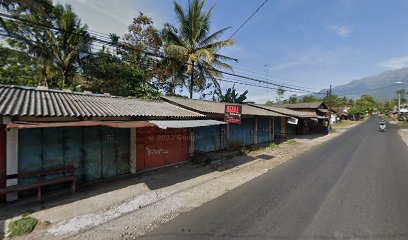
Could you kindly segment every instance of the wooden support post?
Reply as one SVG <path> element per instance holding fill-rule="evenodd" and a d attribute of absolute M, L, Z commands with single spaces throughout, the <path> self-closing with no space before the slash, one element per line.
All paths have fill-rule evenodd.
<path fill-rule="evenodd" d="M 18 174 L 18 129 L 11 129 L 7 131 L 6 136 L 6 174 L 9 175 Z M 15 191 L 15 193 L 11 193 L 7 194 L 6 199 L 8 201 L 13 201 L 18 199 L 18 195 Z M 16 179 L 7 179 L 6 184 L 6 186 L 10 186 L 17 185 L 18 183 L 18 178 L 14 178 Z"/>
<path fill-rule="evenodd" d="M 253 135 L 254 139 L 253 140 L 254 144 L 257 144 L 258 143 L 257 139 L 258 133 L 258 118 L 255 118 L 254 131 L 254 137 Z"/>

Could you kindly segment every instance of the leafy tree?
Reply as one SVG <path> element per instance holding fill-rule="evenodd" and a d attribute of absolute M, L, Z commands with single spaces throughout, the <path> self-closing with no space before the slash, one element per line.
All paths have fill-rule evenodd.
<path fill-rule="evenodd" d="M 363 115 L 367 113 L 370 114 L 374 112 L 378 109 L 379 104 L 372 96 L 365 94 L 355 101 L 354 105 L 349 111 L 350 114 L 357 115 L 355 114 Z"/>
<path fill-rule="evenodd" d="M 74 13 L 69 5 L 64 6 L 59 4 L 53 7 L 45 7 L 39 12 L 37 7 L 33 10 L 29 8 L 26 9 L 17 7 L 12 10 L 12 14 L 20 20 L 9 20 L 3 19 L 3 28 L 6 29 L 10 38 L 7 41 L 10 46 L 25 52 L 33 58 L 37 59 L 38 63 L 42 66 L 43 84 L 57 88 L 74 87 L 73 79 L 79 66 L 79 61 L 90 52 L 91 48 L 92 39 L 87 30 L 87 26 L 82 24 L 78 16 Z M 57 82 L 53 80 L 61 79 Z"/>
<path fill-rule="evenodd" d="M 41 81 L 41 69 L 39 65 L 31 58 L 24 52 L 22 52 L 12 49 L 4 47 L 0 45 L 0 56 L 2 56 L 0 59 L 0 84 L 17 85 L 30 85 L 34 86 L 38 84 L 39 81 Z"/>
<path fill-rule="evenodd" d="M 168 31 L 175 31 L 175 27 L 168 23 L 165 24 L 163 29 L 160 30 L 155 27 L 151 18 L 139 12 L 139 15 L 133 19 L 132 23 L 128 26 L 128 32 L 124 36 L 119 45 L 119 36 L 114 42 L 118 43 L 117 52 L 121 57 L 124 60 L 133 64 L 135 69 L 144 74 L 147 80 L 151 82 L 157 82 L 157 86 L 163 90 L 167 95 L 174 95 L 175 91 L 178 86 L 183 86 L 184 80 L 187 76 L 185 74 L 185 66 L 169 59 L 156 57 L 161 54 L 160 52 L 163 48 L 165 43 L 164 38 Z"/>
<path fill-rule="evenodd" d="M 322 100 L 314 96 L 305 96 L 299 101 L 303 103 L 314 102 L 316 102 Z"/>
<path fill-rule="evenodd" d="M 392 111 L 397 104 L 398 103 L 394 100 L 390 99 L 385 101 L 381 104 L 379 104 L 379 111 L 384 114 L 388 113 L 388 112 Z"/>
<path fill-rule="evenodd" d="M 107 93 L 122 96 L 130 96 L 142 98 L 157 98 L 159 95 L 158 91 L 147 83 L 145 76 L 136 69 L 133 65 L 123 61 L 117 56 L 114 55 L 103 49 L 96 54 L 87 56 L 82 62 L 82 70 L 83 76 L 79 80 L 84 90 L 89 90 L 94 92 Z"/>
<path fill-rule="evenodd" d="M 282 97 L 283 99 L 284 94 L 286 91 L 282 88 L 278 88 L 276 91 L 277 95 L 276 100 L 279 105 L 282 101 Z"/>
<path fill-rule="evenodd" d="M 342 107 L 350 104 L 350 100 L 346 97 L 340 97 L 336 95 L 332 95 L 329 97 L 327 96 L 320 100 L 322 101 L 327 105 L 333 107 Z"/>
<path fill-rule="evenodd" d="M 210 18 L 213 7 L 208 11 L 203 10 L 205 0 L 194 0 L 190 2 L 185 10 L 176 2 L 174 2 L 174 9 L 177 19 L 179 25 L 177 30 L 169 28 L 165 35 L 166 44 L 165 49 L 166 54 L 171 58 L 175 58 L 181 62 L 187 62 L 186 71 L 190 76 L 188 87 L 191 99 L 194 91 L 200 91 L 213 85 L 217 91 L 222 91 L 217 79 L 223 75 L 216 69 L 224 69 L 232 72 L 232 67 L 224 61 L 238 61 L 236 59 L 216 53 L 221 48 L 233 45 L 233 40 L 218 40 L 227 28 L 222 29 L 210 34 Z M 211 80 L 210 84 L 206 82 L 208 78 Z"/>
<path fill-rule="evenodd" d="M 236 93 L 236 88 L 235 90 L 234 84 L 232 88 L 228 88 L 225 94 L 223 96 L 221 93 L 217 92 L 220 100 L 220 102 L 237 103 L 243 103 L 247 98 L 247 96 L 248 90 L 244 91 L 244 93 L 240 94 Z"/>
<path fill-rule="evenodd" d="M 152 19 L 140 12 L 138 16 L 134 18 L 132 22 L 128 27 L 128 33 L 125 34 L 120 45 L 118 52 L 122 57 L 126 61 L 128 61 L 135 65 L 136 68 L 145 74 L 145 76 L 149 79 L 153 78 L 156 74 L 157 66 L 157 59 L 153 56 L 146 53 L 146 51 L 158 54 L 161 47 L 162 47 L 163 43 L 159 30 L 154 27 Z"/>
<path fill-rule="evenodd" d="M 285 103 L 294 104 L 298 102 L 298 99 L 296 95 L 293 95 L 289 96 L 290 97 L 282 102 Z"/>
<path fill-rule="evenodd" d="M 269 100 L 267 101 L 266 101 L 265 105 L 269 106 L 273 106 L 276 105 L 273 101 Z"/>

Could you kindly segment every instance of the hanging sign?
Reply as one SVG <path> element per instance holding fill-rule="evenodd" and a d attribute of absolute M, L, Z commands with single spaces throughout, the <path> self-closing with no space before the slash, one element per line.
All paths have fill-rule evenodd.
<path fill-rule="evenodd" d="M 225 105 L 225 109 L 224 120 L 226 122 L 238 124 L 241 124 L 241 118 L 242 110 L 242 106 L 238 105 Z"/>
<path fill-rule="evenodd" d="M 290 124 L 297 125 L 298 123 L 298 119 L 296 118 L 291 117 L 287 119 L 287 123 Z"/>

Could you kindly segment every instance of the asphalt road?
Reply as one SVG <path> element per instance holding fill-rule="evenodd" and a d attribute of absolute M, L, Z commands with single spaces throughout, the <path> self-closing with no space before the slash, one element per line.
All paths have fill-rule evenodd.
<path fill-rule="evenodd" d="M 187 213 L 183 214 L 147 235 L 142 239 L 311 239 L 408 239 L 408 152 L 405 144 L 398 135 L 395 126 L 389 125 L 384 133 L 378 132 L 378 120 L 370 119 L 342 135 L 263 175 Z"/>

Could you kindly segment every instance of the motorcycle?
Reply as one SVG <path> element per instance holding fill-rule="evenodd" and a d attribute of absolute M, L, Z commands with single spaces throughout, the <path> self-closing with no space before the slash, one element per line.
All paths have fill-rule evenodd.
<path fill-rule="evenodd" d="M 380 132 L 384 132 L 386 127 L 385 123 L 381 123 L 379 129 Z"/>

